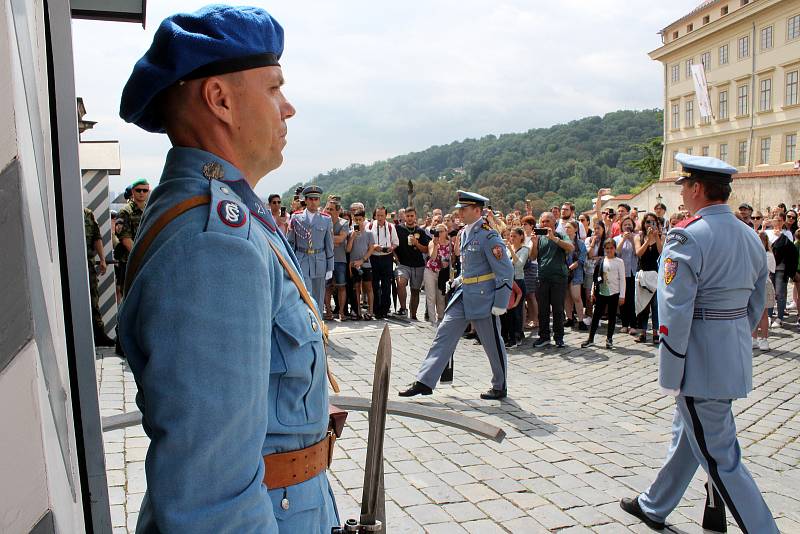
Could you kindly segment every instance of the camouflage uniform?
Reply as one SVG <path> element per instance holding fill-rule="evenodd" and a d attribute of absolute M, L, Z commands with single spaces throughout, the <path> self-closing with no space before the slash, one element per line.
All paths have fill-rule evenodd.
<path fill-rule="evenodd" d="M 105 328 L 99 308 L 99 299 L 98 276 L 94 261 L 96 254 L 94 243 L 98 240 L 102 239 L 98 225 L 92 211 L 84 207 L 84 222 L 87 256 L 89 283 L 91 303 L 93 328 L 96 336 L 101 332 L 105 332 Z"/>
<path fill-rule="evenodd" d="M 123 222 L 122 232 L 117 236 L 120 241 L 127 238 L 134 240 L 141 222 L 143 210 L 138 207 L 133 200 L 128 200 L 127 204 L 120 209 L 118 213 L 118 220 Z M 116 271 L 118 284 L 124 287 L 125 272 L 129 256 L 129 250 L 122 244 L 115 252 L 115 259 L 118 265 Z"/>

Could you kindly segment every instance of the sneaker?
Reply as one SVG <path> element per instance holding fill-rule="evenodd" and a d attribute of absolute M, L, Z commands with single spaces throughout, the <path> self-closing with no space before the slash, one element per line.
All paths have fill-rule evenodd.
<path fill-rule="evenodd" d="M 770 323 L 770 327 L 773 328 L 781 327 L 782 326 L 782 322 L 781 320 L 777 318 L 773 318 Z"/>
<path fill-rule="evenodd" d="M 613 349 L 613 342 L 611 339 L 607 339 L 605 345 L 606 348 L 609 349 Z"/>
<path fill-rule="evenodd" d="M 572 318 L 565 321 L 564 326 L 566 328 L 572 328 L 574 325 L 575 327 L 575 320 Z"/>
<path fill-rule="evenodd" d="M 582 348 L 586 348 L 591 346 L 594 344 L 594 340 L 590 339 L 586 341 L 582 343 L 581 343 L 580 347 Z"/>
<path fill-rule="evenodd" d="M 509 340 L 508 340 L 504 342 L 504 346 L 507 348 L 511 348 L 517 345 L 516 344 L 516 343 Z"/>
<path fill-rule="evenodd" d="M 545 346 L 550 345 L 551 342 L 549 338 L 539 338 L 534 342 L 533 347 L 535 348 L 539 348 Z"/>
<path fill-rule="evenodd" d="M 754 349 L 758 347 L 759 346 L 759 342 L 757 338 L 753 337 L 752 340 L 752 348 Z"/>
<path fill-rule="evenodd" d="M 590 326 L 591 324 L 591 317 L 587 316 L 586 316 L 583 321 L 583 322 L 586 326 Z"/>
<path fill-rule="evenodd" d="M 400 316 L 406 316 L 408 311 L 407 309 L 403 308 L 395 312 L 395 315 Z"/>
<path fill-rule="evenodd" d="M 762 338 L 758 340 L 758 349 L 764 351 L 769 351 L 770 349 L 767 338 Z"/>
<path fill-rule="evenodd" d="M 797 309 L 796 303 L 792 302 L 790 303 L 788 303 L 786 307 L 787 310 L 793 310 Z"/>
<path fill-rule="evenodd" d="M 564 348 L 565 346 L 563 339 L 559 339 L 561 340 L 556 340 L 555 344 L 557 348 Z"/>

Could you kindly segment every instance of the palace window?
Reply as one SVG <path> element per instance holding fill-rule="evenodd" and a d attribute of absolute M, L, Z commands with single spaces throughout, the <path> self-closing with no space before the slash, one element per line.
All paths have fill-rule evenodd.
<path fill-rule="evenodd" d="M 728 118 L 728 91 L 719 91 L 719 98 L 718 115 L 719 119 L 724 119 Z"/>
<path fill-rule="evenodd" d="M 693 64 L 693 58 L 691 58 L 686 60 L 685 64 L 686 68 L 685 67 L 686 75 L 686 79 L 690 79 L 692 75 L 691 72 L 691 68 Z"/>
<path fill-rule="evenodd" d="M 787 39 L 790 40 L 800 37 L 800 14 L 791 17 L 788 19 L 787 28 Z"/>
<path fill-rule="evenodd" d="M 709 146 L 704 146 L 701 148 L 701 152 L 702 156 L 707 157 L 709 156 Z"/>
<path fill-rule="evenodd" d="M 685 103 L 685 127 L 694 127 L 694 118 L 693 114 L 694 108 L 694 100 L 690 100 Z"/>
<path fill-rule="evenodd" d="M 797 134 L 787 134 L 785 140 L 785 161 L 795 161 L 797 158 L 796 143 L 797 145 Z"/>
<path fill-rule="evenodd" d="M 759 110 L 762 111 L 771 110 L 772 108 L 771 92 L 772 92 L 772 78 L 767 78 L 760 81 L 759 104 Z"/>
<path fill-rule="evenodd" d="M 729 59 L 729 44 L 724 44 L 719 49 L 719 65 L 724 65 L 728 63 Z"/>
<path fill-rule="evenodd" d="M 742 85 L 737 88 L 737 116 L 743 116 L 748 114 L 748 109 L 749 89 L 747 85 Z"/>
<path fill-rule="evenodd" d="M 676 83 L 680 81 L 680 68 L 679 64 L 676 64 L 672 66 L 671 71 L 671 79 L 672 83 Z"/>
<path fill-rule="evenodd" d="M 745 166 L 747 163 L 747 141 L 740 141 L 738 147 L 738 166 Z"/>
<path fill-rule="evenodd" d="M 719 145 L 719 159 L 725 162 L 727 162 L 728 154 L 728 147 L 727 143 L 723 143 Z"/>
<path fill-rule="evenodd" d="M 671 125 L 672 129 L 676 129 L 680 128 L 679 105 L 676 103 L 672 105 L 672 114 Z"/>
<path fill-rule="evenodd" d="M 791 71 L 786 74 L 786 82 L 785 105 L 794 105 L 798 104 L 798 79 L 800 71 Z"/>
<path fill-rule="evenodd" d="M 760 163 L 765 164 L 769 163 L 769 157 L 771 142 L 771 137 L 765 137 L 761 139 L 760 154 Z"/>
<path fill-rule="evenodd" d="M 711 62 L 711 56 L 710 52 L 706 52 L 701 55 L 701 62 L 703 66 L 705 71 L 706 71 L 710 70 Z"/>
<path fill-rule="evenodd" d="M 750 49 L 749 36 L 745 34 L 745 36 L 738 38 L 738 58 L 741 59 L 749 57 L 750 53 Z"/>

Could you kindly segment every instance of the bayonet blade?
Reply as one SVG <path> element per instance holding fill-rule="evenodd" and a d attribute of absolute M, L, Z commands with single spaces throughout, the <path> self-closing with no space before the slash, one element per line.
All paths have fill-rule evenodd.
<path fill-rule="evenodd" d="M 388 324 L 382 332 L 376 356 L 373 384 L 371 405 L 369 411 L 369 424 L 366 459 L 360 522 L 362 526 L 376 525 L 376 520 L 384 520 L 381 509 L 383 486 L 383 449 L 392 356 L 391 338 Z M 379 531 L 385 532 L 384 524 Z"/>

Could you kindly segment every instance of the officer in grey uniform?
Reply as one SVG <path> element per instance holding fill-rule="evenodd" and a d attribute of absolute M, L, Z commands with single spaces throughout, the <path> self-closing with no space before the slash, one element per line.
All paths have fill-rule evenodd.
<path fill-rule="evenodd" d="M 321 313 L 324 309 L 325 283 L 328 279 L 332 278 L 334 266 L 333 241 L 333 230 L 330 216 L 319 209 L 321 196 L 323 191 L 320 187 L 313 185 L 304 188 L 303 193 L 306 204 L 306 208 L 293 213 L 289 223 L 287 238 L 291 244 L 300 263 L 305 283 L 314 298 Z"/>
<path fill-rule="evenodd" d="M 699 466 L 705 470 L 711 482 L 743 532 L 763 534 L 778 533 L 777 526 L 752 476 L 743 464 L 731 406 L 733 399 L 746 397 L 752 388 L 752 358 L 751 335 L 763 312 L 768 271 L 763 247 L 753 230 L 735 217 L 726 203 L 731 192 L 730 182 L 736 169 L 715 158 L 678 154 L 676 158 L 684 168 L 678 181 L 684 205 L 693 214 L 670 230 L 663 250 L 659 272 L 658 297 L 660 325 L 659 382 L 663 391 L 676 397 L 676 409 L 672 429 L 672 440 L 665 464 L 650 487 L 636 498 L 622 500 L 620 506 L 653 528 L 663 529 L 667 517 L 678 504 Z"/>
<path fill-rule="evenodd" d="M 461 230 L 460 240 L 461 276 L 452 281 L 457 286 L 446 308 L 444 317 L 438 328 L 432 345 L 413 384 L 399 395 L 406 397 L 431 394 L 451 358 L 459 340 L 469 322 L 473 324 L 489 360 L 492 371 L 491 390 L 481 394 L 481 399 L 501 399 L 507 397 L 507 357 L 501 337 L 498 317 L 506 312 L 512 292 L 513 266 L 505 251 L 506 247 L 497 232 L 489 226 L 481 214 L 489 199 L 477 194 L 458 190 L 458 207 L 466 226 Z"/>

